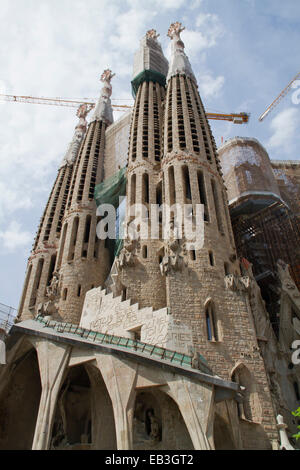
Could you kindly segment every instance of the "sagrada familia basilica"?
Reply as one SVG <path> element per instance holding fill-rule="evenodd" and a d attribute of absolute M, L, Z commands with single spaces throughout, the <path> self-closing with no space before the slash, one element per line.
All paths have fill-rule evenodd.
<path fill-rule="evenodd" d="M 298 447 L 294 437 L 298 423 L 292 413 L 299 405 L 299 379 L 300 317 L 299 189 L 300 163 L 291 161 L 271 161 L 263 146 L 254 138 L 233 138 L 217 149 L 181 35 L 183 28 L 179 22 L 171 24 L 168 33 L 172 47 L 170 63 L 165 58 L 155 30 L 146 32 L 134 57 L 132 88 L 135 100 L 133 109 L 114 122 L 111 101 L 113 73 L 106 69 L 101 78 L 103 85 L 99 100 L 92 111 L 86 103 L 79 107 L 74 135 L 60 166 L 39 226 L 29 259 L 16 322 L 5 338 L 6 360 L 0 367 L 0 449 L 102 449 L 137 450 L 290 449 Z M 110 222 L 106 217 L 108 204 L 115 210 L 125 234 L 124 238 L 99 236 Z M 181 214 L 186 214 L 194 233 L 202 235 L 192 242 Z M 167 219 L 166 207 L 174 208 Z"/>

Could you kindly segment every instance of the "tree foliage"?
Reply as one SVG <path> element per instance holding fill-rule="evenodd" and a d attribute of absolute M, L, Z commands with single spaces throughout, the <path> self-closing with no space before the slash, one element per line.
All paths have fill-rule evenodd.
<path fill-rule="evenodd" d="M 292 415 L 296 417 L 300 417 L 300 406 L 298 409 L 292 412 Z M 300 426 L 297 426 L 297 427 L 299 430 L 299 432 L 298 433 L 293 435 L 294 438 L 296 438 L 296 440 L 300 439 L 300 430 Z"/>

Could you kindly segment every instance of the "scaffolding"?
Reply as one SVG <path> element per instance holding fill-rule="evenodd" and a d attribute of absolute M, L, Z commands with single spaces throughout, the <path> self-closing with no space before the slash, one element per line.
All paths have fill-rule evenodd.
<path fill-rule="evenodd" d="M 15 319 L 17 315 L 17 310 L 4 304 L 0 303 L 0 329 L 4 330 L 7 334 L 9 332 L 11 328 L 14 324 Z"/>
<path fill-rule="evenodd" d="M 278 333 L 279 321 L 279 300 L 280 286 L 277 274 L 277 262 L 280 259 L 289 265 L 290 274 L 300 291 L 300 217 L 292 212 L 286 205 L 280 202 L 276 202 L 254 214 L 243 214 L 232 218 L 233 228 L 238 256 L 241 258 L 245 258 L 252 263 L 253 273 L 259 285 L 269 313 L 271 322 L 276 333 Z"/>

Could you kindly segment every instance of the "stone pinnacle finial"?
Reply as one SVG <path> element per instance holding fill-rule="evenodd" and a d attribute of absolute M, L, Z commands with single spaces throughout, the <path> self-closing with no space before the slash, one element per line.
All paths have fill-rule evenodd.
<path fill-rule="evenodd" d="M 76 115 L 79 119 L 79 123 L 77 124 L 76 129 L 80 128 L 84 130 L 85 133 L 85 131 L 87 126 L 87 122 L 86 119 L 87 115 L 90 111 L 92 109 L 92 105 L 90 105 L 86 103 L 82 103 L 78 108 L 76 114 Z"/>
<path fill-rule="evenodd" d="M 185 29 L 180 22 L 175 22 L 170 25 L 167 35 L 172 41 L 172 54 L 168 72 L 167 81 L 173 76 L 179 74 L 188 76 L 196 82 L 189 60 L 184 51 L 185 46 L 183 42 L 180 37 L 180 33 Z"/>
<path fill-rule="evenodd" d="M 115 76 L 110 69 L 105 69 L 101 76 L 100 80 L 103 82 L 107 82 L 110 83 L 112 78 Z"/>
<path fill-rule="evenodd" d="M 87 103 L 82 103 L 78 108 L 76 114 L 77 117 L 79 117 L 79 119 L 85 119 L 91 108 Z"/>
<path fill-rule="evenodd" d="M 175 22 L 170 25 L 167 35 L 169 37 L 172 39 L 175 37 L 179 39 L 180 39 L 180 33 L 186 28 L 181 26 L 183 25 L 179 22 Z"/>
<path fill-rule="evenodd" d="M 159 33 L 158 35 L 155 29 L 151 29 L 146 32 L 146 38 L 149 39 L 157 40 L 157 39 L 160 35 Z"/>
<path fill-rule="evenodd" d="M 81 143 L 83 139 L 86 132 L 87 124 L 86 117 L 89 112 L 93 106 L 86 103 L 82 103 L 77 109 L 76 116 L 80 119 L 76 126 L 73 138 L 69 145 L 66 153 L 63 159 L 60 167 L 73 165 L 78 155 Z"/>
<path fill-rule="evenodd" d="M 101 120 L 105 121 L 109 126 L 113 121 L 113 117 L 112 108 L 111 104 L 110 99 L 112 92 L 111 79 L 115 76 L 110 69 L 105 69 L 100 77 L 100 81 L 103 82 L 103 86 L 101 90 L 101 94 L 98 102 L 96 106 L 94 114 L 91 122 L 97 120 Z"/>

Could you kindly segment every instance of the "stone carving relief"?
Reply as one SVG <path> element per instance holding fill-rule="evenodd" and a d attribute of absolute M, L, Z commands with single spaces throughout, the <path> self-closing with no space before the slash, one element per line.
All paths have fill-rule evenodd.
<path fill-rule="evenodd" d="M 185 243 L 179 237 L 179 231 L 175 224 L 173 218 L 170 222 L 169 237 L 164 244 L 164 255 L 160 265 L 161 274 L 166 275 L 172 271 L 182 271 L 185 266 L 187 266 L 186 256 L 187 254 Z"/>
<path fill-rule="evenodd" d="M 224 280 L 226 289 L 234 291 L 246 292 L 249 291 L 250 287 L 251 281 L 249 276 L 238 276 L 234 274 L 229 274 L 225 276 Z"/>
<path fill-rule="evenodd" d="M 132 336 L 131 331 L 139 327 L 141 331 L 141 341 L 180 352 L 188 353 L 187 345 L 192 343 L 192 333 L 189 327 L 182 323 L 174 320 L 167 308 L 154 311 L 151 307 L 147 308 L 139 309 L 137 304 L 132 305 L 128 302 L 124 302 L 118 297 L 113 299 L 112 294 L 106 294 L 104 290 L 98 288 L 87 292 L 83 308 L 83 313 L 80 323 L 82 327 L 103 333 L 114 334 L 119 336 L 131 338 Z"/>
<path fill-rule="evenodd" d="M 37 308 L 37 315 L 41 315 L 45 317 L 50 317 L 58 311 L 58 303 L 60 295 L 61 287 L 61 282 L 59 274 L 56 270 L 53 274 L 50 284 L 46 289 L 46 297 L 48 300 L 39 304 Z"/>
<path fill-rule="evenodd" d="M 140 243 L 136 240 L 130 238 L 126 238 L 124 241 L 123 248 L 122 248 L 118 257 L 116 260 L 116 268 L 119 270 L 125 267 L 126 266 L 134 266 L 134 265 L 136 261 L 136 253 L 140 246 Z"/>

